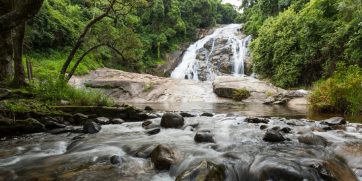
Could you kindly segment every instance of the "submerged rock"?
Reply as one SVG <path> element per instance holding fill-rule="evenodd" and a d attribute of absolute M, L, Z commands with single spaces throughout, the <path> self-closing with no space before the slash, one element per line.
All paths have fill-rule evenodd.
<path fill-rule="evenodd" d="M 160 133 L 161 129 L 159 128 L 155 128 L 147 130 L 147 134 L 150 135 L 155 135 L 159 133 Z"/>
<path fill-rule="evenodd" d="M 121 162 L 121 158 L 117 155 L 113 155 L 110 159 L 111 164 L 116 165 L 116 164 L 120 164 Z"/>
<path fill-rule="evenodd" d="M 310 145 L 314 145 L 327 146 L 328 144 L 327 140 L 323 137 L 318 135 L 316 135 L 312 133 L 308 133 L 298 137 L 298 141 L 301 143 L 307 144 Z"/>
<path fill-rule="evenodd" d="M 206 113 L 203 113 L 199 116 L 207 117 L 211 117 L 215 116 L 211 113 L 210 113 L 204 112 Z"/>
<path fill-rule="evenodd" d="M 224 165 L 214 163 L 210 161 L 203 160 L 198 164 L 185 171 L 176 177 L 176 181 L 187 181 L 191 180 L 202 181 L 224 181 L 226 177 L 225 176 L 225 171 L 226 169 Z"/>
<path fill-rule="evenodd" d="M 200 143 L 213 143 L 215 142 L 214 137 L 214 135 L 209 132 L 211 131 L 200 131 L 198 132 L 197 132 L 194 138 L 195 142 Z"/>
<path fill-rule="evenodd" d="M 161 127 L 168 128 L 182 128 L 184 124 L 184 119 L 181 115 L 174 113 L 166 113 L 162 116 L 161 123 Z"/>
<path fill-rule="evenodd" d="M 249 117 L 245 119 L 245 122 L 250 123 L 261 123 L 268 124 L 269 122 L 270 121 L 266 118 L 261 118 L 253 117 Z"/>
<path fill-rule="evenodd" d="M 341 117 L 335 117 L 328 119 L 321 122 L 321 124 L 329 125 L 330 126 L 345 125 L 347 123 L 345 119 Z"/>
<path fill-rule="evenodd" d="M 159 170 L 167 170 L 174 164 L 178 161 L 178 153 L 172 148 L 166 145 L 160 144 L 151 152 L 151 160 L 154 164 L 155 168 Z"/>
<path fill-rule="evenodd" d="M 268 129 L 263 138 L 264 141 L 269 142 L 281 142 L 286 140 L 280 132 L 276 130 Z"/>
<path fill-rule="evenodd" d="M 125 121 L 123 119 L 119 118 L 114 118 L 116 119 L 113 119 L 109 122 L 112 124 L 123 124 Z"/>
<path fill-rule="evenodd" d="M 96 123 L 92 121 L 88 121 L 83 125 L 83 129 L 84 133 L 93 134 L 98 133 L 101 129 L 102 127 Z"/>

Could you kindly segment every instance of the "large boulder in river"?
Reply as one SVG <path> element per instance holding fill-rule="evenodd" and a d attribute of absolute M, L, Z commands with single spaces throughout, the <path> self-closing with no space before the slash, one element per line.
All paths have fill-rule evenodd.
<path fill-rule="evenodd" d="M 184 119 L 181 115 L 174 113 L 166 113 L 162 116 L 161 123 L 161 127 L 168 128 L 179 128 L 183 127 L 184 123 Z"/>
<path fill-rule="evenodd" d="M 225 171 L 226 169 L 224 165 L 219 165 L 210 161 L 203 160 L 198 164 L 185 171 L 179 175 L 177 176 L 176 181 L 187 181 L 191 180 L 202 181 L 221 181 L 225 180 Z"/>
<path fill-rule="evenodd" d="M 214 135 L 209 131 L 201 131 L 197 132 L 194 138 L 195 142 L 200 143 L 213 143 L 215 142 L 214 137 Z"/>
<path fill-rule="evenodd" d="M 159 144 L 151 153 L 151 160 L 153 163 L 156 169 L 161 170 L 167 170 L 172 166 L 170 165 L 176 164 L 179 159 L 178 157 L 178 153 L 173 149 L 166 145 Z"/>
<path fill-rule="evenodd" d="M 92 121 L 87 121 L 83 126 L 83 132 L 86 133 L 93 134 L 98 133 L 101 129 L 102 127 L 96 123 Z"/>
<path fill-rule="evenodd" d="M 342 117 L 332 117 L 334 118 L 327 119 L 321 122 L 321 124 L 329 125 L 330 126 L 345 125 L 347 123 L 345 119 Z"/>

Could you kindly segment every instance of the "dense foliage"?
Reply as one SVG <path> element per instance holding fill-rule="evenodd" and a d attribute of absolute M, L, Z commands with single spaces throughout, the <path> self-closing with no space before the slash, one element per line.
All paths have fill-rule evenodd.
<path fill-rule="evenodd" d="M 310 2 L 302 1 L 291 3 L 283 9 L 281 5 L 266 5 L 263 0 L 259 0 L 246 10 L 246 19 L 247 23 L 245 28 L 248 32 L 253 34 L 255 38 L 251 45 L 254 67 L 256 73 L 265 78 L 271 78 L 272 82 L 279 86 L 290 87 L 304 85 L 309 85 L 313 82 L 323 77 L 328 77 L 333 74 L 338 62 L 344 62 L 349 65 L 362 65 L 362 1 L 358 0 L 311 0 Z M 280 3 L 281 1 L 274 1 Z M 272 7 L 279 7 L 275 9 Z"/>
<path fill-rule="evenodd" d="M 313 91 L 309 98 L 313 109 L 318 111 L 339 112 L 345 112 L 357 114 L 361 113 L 362 109 L 362 69 L 355 65 L 347 67 L 343 65 L 339 65 L 334 75 L 330 78 L 324 81 L 320 81 L 314 86 Z"/>
<path fill-rule="evenodd" d="M 204 28 L 212 26 L 218 23 L 232 23 L 238 14 L 231 5 L 222 5 L 220 0 L 151 0 L 147 1 L 143 0 L 129 1 L 133 7 L 119 17 L 114 17 L 110 16 L 95 25 L 87 36 L 82 47 L 84 51 L 100 42 L 110 42 L 123 54 L 119 56 L 104 48 L 97 49 L 93 54 L 95 59 L 104 61 L 104 63 L 113 67 L 133 71 L 142 71 L 154 66 L 163 61 L 164 54 L 170 51 L 177 49 L 180 44 L 194 39 L 198 28 Z M 103 12 L 107 4 L 108 0 L 45 0 L 42 8 L 40 12 L 29 25 L 27 33 L 26 44 L 29 50 L 39 50 L 54 49 L 58 51 L 64 52 L 72 46 L 83 28 L 89 21 Z"/>

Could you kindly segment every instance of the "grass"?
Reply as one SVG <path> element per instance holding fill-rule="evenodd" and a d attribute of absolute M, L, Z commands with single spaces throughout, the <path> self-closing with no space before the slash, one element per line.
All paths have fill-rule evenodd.
<path fill-rule="evenodd" d="M 237 101 L 241 101 L 246 99 L 250 97 L 251 96 L 250 92 L 246 89 L 244 88 L 240 88 L 242 89 L 237 89 L 233 91 L 233 99 Z"/>
<path fill-rule="evenodd" d="M 357 66 L 351 66 L 347 67 L 343 64 L 339 64 L 337 70 L 334 75 L 328 79 L 317 82 L 314 86 L 311 94 L 309 97 L 309 102 L 310 100 L 312 110 L 319 112 L 334 112 L 352 114 L 362 114 L 362 69 Z"/>
<path fill-rule="evenodd" d="M 38 53 L 34 52 L 30 53 L 25 56 L 27 58 L 31 61 L 33 70 L 33 76 L 36 77 L 48 77 L 49 75 L 54 76 L 58 75 L 67 57 L 68 53 L 68 51 L 62 52 L 61 51 L 49 50 L 48 52 L 44 53 Z M 101 61 L 97 61 L 95 57 L 91 55 L 90 55 L 86 57 L 85 57 L 81 64 L 78 67 L 75 73 L 75 75 L 83 75 L 88 73 L 92 70 L 94 70 L 98 68 L 103 67 L 103 65 Z M 73 61 L 69 67 L 68 70 L 69 72 L 70 70 L 74 64 L 74 59 Z"/>

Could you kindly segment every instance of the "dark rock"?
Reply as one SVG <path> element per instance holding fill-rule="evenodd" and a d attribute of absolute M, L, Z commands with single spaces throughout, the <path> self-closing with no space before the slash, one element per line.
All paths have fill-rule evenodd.
<path fill-rule="evenodd" d="M 142 124 L 142 127 L 145 128 L 146 128 L 153 123 L 151 122 L 153 121 L 148 120 L 146 122 L 145 120 Z"/>
<path fill-rule="evenodd" d="M 203 160 L 198 164 L 186 170 L 176 177 L 176 181 L 187 181 L 191 180 L 204 181 L 223 181 L 226 179 L 225 174 L 226 167 L 223 165 L 214 163 L 210 161 Z"/>
<path fill-rule="evenodd" d="M 280 130 L 280 131 L 284 133 L 291 133 L 292 129 L 289 127 L 285 127 Z"/>
<path fill-rule="evenodd" d="M 75 124 L 79 125 L 83 124 L 87 121 L 89 117 L 86 115 L 81 113 L 77 113 L 73 115 L 73 119 Z"/>
<path fill-rule="evenodd" d="M 182 112 L 179 114 L 183 117 L 195 117 L 197 116 L 190 113 L 184 112 Z"/>
<path fill-rule="evenodd" d="M 82 140 L 86 138 L 88 136 L 86 135 L 79 135 L 74 137 L 73 136 L 72 140 Z"/>
<path fill-rule="evenodd" d="M 99 118 L 95 118 L 95 122 L 102 125 L 110 124 L 110 119 L 105 117 L 97 117 Z"/>
<path fill-rule="evenodd" d="M 154 129 L 147 130 L 147 134 L 150 135 L 154 135 L 160 133 L 161 129 L 159 128 L 152 128 Z"/>
<path fill-rule="evenodd" d="M 83 132 L 86 133 L 93 134 L 98 133 L 101 129 L 102 127 L 96 123 L 92 121 L 87 121 L 83 126 Z"/>
<path fill-rule="evenodd" d="M 332 126 L 343 125 L 347 124 L 346 120 L 344 118 L 340 117 L 335 117 L 328 119 L 321 122 L 321 124 Z"/>
<path fill-rule="evenodd" d="M 111 164 L 116 165 L 116 164 L 120 164 L 121 162 L 121 158 L 117 155 L 113 155 L 110 159 Z"/>
<path fill-rule="evenodd" d="M 161 123 L 161 127 L 168 128 L 182 128 L 184 124 L 184 119 L 181 115 L 174 113 L 166 113 L 162 116 Z"/>
<path fill-rule="evenodd" d="M 280 142 L 285 141 L 285 139 L 282 134 L 279 131 L 268 129 L 263 138 L 264 141 L 269 142 Z"/>
<path fill-rule="evenodd" d="M 66 125 L 58 123 L 54 121 L 47 121 L 43 124 L 45 124 L 45 128 L 49 130 L 61 128 L 65 128 L 66 126 Z"/>
<path fill-rule="evenodd" d="M 144 110 L 148 111 L 152 111 L 155 110 L 151 107 L 150 106 L 146 106 L 144 109 Z"/>
<path fill-rule="evenodd" d="M 250 117 L 248 118 L 247 119 L 246 117 L 245 122 L 250 123 L 256 123 L 254 124 L 261 123 L 268 124 L 269 122 L 270 121 L 266 118 L 262 118 Z"/>
<path fill-rule="evenodd" d="M 178 159 L 178 153 L 173 149 L 168 146 L 160 144 L 151 152 L 151 160 L 154 164 L 155 168 L 159 170 L 168 170 L 171 166 L 172 165 L 177 163 Z"/>
<path fill-rule="evenodd" d="M 197 132 L 194 138 L 195 142 L 200 143 L 215 143 L 214 137 L 213 134 L 212 134 L 208 131 L 201 131 Z"/>
<path fill-rule="evenodd" d="M 211 117 L 215 116 L 211 113 L 210 113 L 204 112 L 206 113 L 203 113 L 199 116 L 207 117 Z"/>
<path fill-rule="evenodd" d="M 280 127 L 278 126 L 273 126 L 275 127 L 271 128 L 272 130 L 279 131 L 280 129 Z"/>
<path fill-rule="evenodd" d="M 316 135 L 312 133 L 308 133 L 298 137 L 298 141 L 301 143 L 307 144 L 310 145 L 314 145 L 327 146 L 328 144 L 327 140 L 323 137 L 318 135 Z"/>
<path fill-rule="evenodd" d="M 113 119 L 109 122 L 112 124 L 123 124 L 125 121 L 123 119 L 119 118 L 114 118 L 116 119 Z"/>
<path fill-rule="evenodd" d="M 264 130 L 268 128 L 268 125 L 260 125 L 260 130 Z"/>
<path fill-rule="evenodd" d="M 53 129 L 50 131 L 49 132 L 49 133 L 54 134 L 59 134 L 68 133 L 74 130 L 74 128 L 72 127 L 64 127 L 66 128 L 61 128 Z"/>

